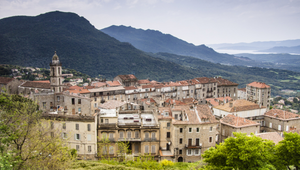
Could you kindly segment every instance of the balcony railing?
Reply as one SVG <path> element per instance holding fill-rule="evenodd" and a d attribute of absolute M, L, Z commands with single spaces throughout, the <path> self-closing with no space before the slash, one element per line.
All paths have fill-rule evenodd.
<path fill-rule="evenodd" d="M 185 147 L 189 149 L 201 149 L 202 148 L 202 144 L 201 143 L 198 145 L 192 145 L 186 144 Z"/>

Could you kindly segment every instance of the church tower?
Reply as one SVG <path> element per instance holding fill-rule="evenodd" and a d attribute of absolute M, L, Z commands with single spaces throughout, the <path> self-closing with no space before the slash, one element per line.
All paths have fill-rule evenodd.
<path fill-rule="evenodd" d="M 55 93 L 59 93 L 63 91 L 63 83 L 62 85 L 63 79 L 61 75 L 62 73 L 62 65 L 59 60 L 59 58 L 56 53 L 56 50 L 54 56 L 53 54 L 52 62 L 50 64 L 50 84 L 51 88 Z"/>

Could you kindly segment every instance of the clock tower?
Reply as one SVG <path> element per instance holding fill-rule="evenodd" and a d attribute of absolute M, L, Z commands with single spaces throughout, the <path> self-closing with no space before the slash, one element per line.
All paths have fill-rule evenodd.
<path fill-rule="evenodd" d="M 63 91 L 63 83 L 62 85 L 63 80 L 62 75 L 61 77 L 62 71 L 62 65 L 60 61 L 59 62 L 59 57 L 57 55 L 55 50 L 55 54 L 53 55 L 52 62 L 50 64 L 50 84 L 51 88 L 55 93 L 59 93 Z"/>

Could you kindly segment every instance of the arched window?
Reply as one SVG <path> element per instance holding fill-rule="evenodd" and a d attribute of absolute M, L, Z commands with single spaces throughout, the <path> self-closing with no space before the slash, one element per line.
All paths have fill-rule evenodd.
<path fill-rule="evenodd" d="M 52 68 L 53 76 L 55 76 L 55 73 L 54 68 Z"/>

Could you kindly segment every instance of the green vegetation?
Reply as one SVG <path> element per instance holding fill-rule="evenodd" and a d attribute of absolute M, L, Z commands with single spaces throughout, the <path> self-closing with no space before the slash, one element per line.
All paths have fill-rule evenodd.
<path fill-rule="evenodd" d="M 65 169 L 73 159 L 71 152 L 65 145 L 65 141 L 61 139 L 61 133 L 50 128 L 50 123 L 46 120 L 42 120 L 41 113 L 38 109 L 38 105 L 31 100 L 18 95 L 8 95 L 4 93 L 0 93 L 0 132 L 1 136 L 0 151 L 0 169 L 46 169 Z"/>
<path fill-rule="evenodd" d="M 203 153 L 204 162 L 209 164 L 203 168 L 208 170 L 212 169 L 216 170 L 221 169 L 259 169 L 263 170 L 288 169 L 300 169 L 299 151 L 300 153 L 300 135 L 297 133 L 288 133 L 284 132 L 285 137 L 283 141 L 281 141 L 276 145 L 271 141 L 262 139 L 252 134 L 251 136 L 246 136 L 246 134 L 238 133 L 234 133 L 234 137 L 227 138 L 224 143 L 218 144 L 215 148 L 211 148 Z"/>

